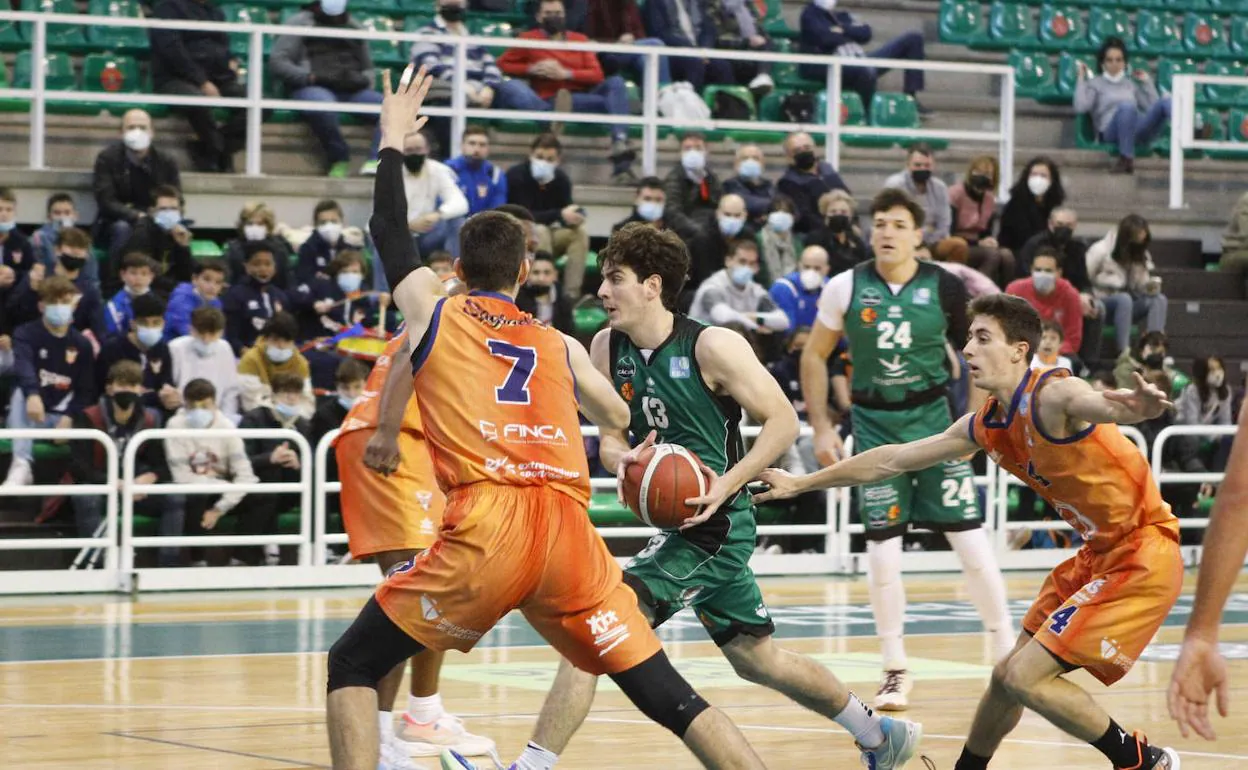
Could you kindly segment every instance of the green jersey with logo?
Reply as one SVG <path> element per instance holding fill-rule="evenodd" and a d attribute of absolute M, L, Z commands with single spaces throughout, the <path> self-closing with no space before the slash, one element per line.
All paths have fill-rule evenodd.
<path fill-rule="evenodd" d="M 920 262 L 916 275 L 895 293 L 877 271 L 872 261 L 854 267 L 852 292 L 844 323 L 853 365 L 851 386 L 855 405 L 900 404 L 920 394 L 943 386 L 949 378 L 945 345 L 948 323 L 942 301 L 941 282 L 945 271 L 935 264 Z"/>

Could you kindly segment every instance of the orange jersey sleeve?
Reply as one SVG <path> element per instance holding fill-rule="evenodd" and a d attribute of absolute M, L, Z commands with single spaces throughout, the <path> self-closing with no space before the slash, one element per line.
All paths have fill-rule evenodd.
<path fill-rule="evenodd" d="M 1082 535 L 1088 546 L 1095 552 L 1109 551 L 1135 529 L 1158 525 L 1177 538 L 1179 524 L 1159 492 L 1147 459 L 1115 424 L 1092 425 L 1075 435 L 1056 439 L 1047 432 L 1038 417 L 1042 388 L 1047 381 L 1071 376 L 1067 369 L 1028 370 L 1008 406 L 991 397 L 972 418 L 971 437 L 997 464 L 1027 484 L 1052 505 L 1062 518 Z"/>
<path fill-rule="evenodd" d="M 415 389 L 439 485 L 446 491 L 483 480 L 513 486 L 550 486 L 583 502 L 589 499 L 588 465 L 580 430 L 575 378 L 570 368 L 568 348 L 562 334 L 518 309 L 510 298 L 496 293 L 475 292 L 440 300 L 413 363 Z"/>
<path fill-rule="evenodd" d="M 402 346 L 407 336 L 405 331 L 392 338 L 374 364 L 359 400 L 353 405 L 344 419 L 340 431 L 340 435 L 359 430 L 377 428 L 379 420 L 380 395 L 392 366 L 394 365 L 394 357 Z M 407 403 L 403 417 L 402 430 L 418 436 L 423 435 L 419 409 L 414 396 Z M 406 365 L 401 360 L 399 366 Z"/>

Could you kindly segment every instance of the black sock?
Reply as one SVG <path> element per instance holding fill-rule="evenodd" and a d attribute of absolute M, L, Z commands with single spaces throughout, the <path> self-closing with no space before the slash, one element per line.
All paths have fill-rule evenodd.
<path fill-rule="evenodd" d="M 1146 770 L 1152 767 L 1161 753 L 1159 749 L 1149 746 L 1145 740 L 1136 738 L 1111 719 L 1110 725 L 1105 734 L 1091 744 L 1107 757 L 1115 767 L 1124 770 Z"/>
<path fill-rule="evenodd" d="M 976 755 L 969 751 L 969 748 L 964 747 L 960 756 L 955 765 L 955 770 L 986 770 L 991 757 L 981 757 Z"/>

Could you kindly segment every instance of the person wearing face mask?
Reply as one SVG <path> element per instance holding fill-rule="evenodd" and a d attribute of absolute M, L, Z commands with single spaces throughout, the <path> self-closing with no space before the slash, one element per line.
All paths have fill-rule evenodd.
<path fill-rule="evenodd" d="M 817 245 L 822 247 L 829 253 L 830 275 L 836 275 L 870 258 L 869 251 L 857 225 L 857 202 L 846 190 L 835 190 L 822 195 L 817 204 L 821 223 L 820 227 L 809 232 L 803 240 L 807 248 Z"/>
<path fill-rule="evenodd" d="M 744 200 L 735 194 L 726 194 L 720 200 L 707 233 L 700 236 L 688 246 L 691 258 L 691 271 L 689 280 L 683 289 L 681 307 L 688 307 L 687 302 L 702 282 L 722 268 L 725 259 L 731 252 L 736 242 L 747 240 L 756 245 L 756 231 L 748 221 Z"/>
<path fill-rule="evenodd" d="M 237 369 L 237 360 L 230 345 L 224 338 L 226 320 L 223 311 L 216 307 L 206 305 L 198 308 L 191 314 L 189 333 L 171 340 L 168 345 L 172 366 L 173 382 L 177 399 L 192 380 L 205 379 L 212 383 L 218 396 L 218 407 L 235 425 L 241 417 L 240 402 L 241 384 Z M 160 393 L 163 402 L 167 394 Z"/>
<path fill-rule="evenodd" d="M 1198 357 L 1193 363 L 1192 381 L 1184 387 L 1175 403 L 1175 425 L 1187 425 L 1227 426 L 1233 424 L 1233 392 L 1227 381 L 1224 360 L 1218 356 Z M 1178 436 L 1176 450 L 1181 470 L 1185 472 L 1220 472 L 1225 470 L 1234 436 L 1211 437 L 1197 436 Z"/>
<path fill-rule="evenodd" d="M 222 307 L 221 297 L 227 268 L 224 262 L 214 257 L 197 261 L 191 281 L 177 285 L 169 300 L 165 320 L 165 339 L 169 341 L 190 333 L 192 313 L 201 306 Z"/>
<path fill-rule="evenodd" d="M 802 240 L 792 232 L 796 216 L 796 209 L 792 201 L 782 194 L 778 194 L 772 201 L 767 214 L 758 230 L 757 238 L 762 258 L 762 268 L 760 272 L 760 281 L 766 285 L 796 269 L 798 264 L 798 256 L 802 248 Z"/>
<path fill-rule="evenodd" d="M 429 141 L 423 133 L 415 133 L 405 139 L 404 152 L 404 187 L 408 204 L 409 226 L 419 254 L 430 254 L 435 251 L 444 250 L 457 257 L 459 253 L 459 231 L 469 210 L 468 201 L 459 186 L 455 173 L 446 165 L 429 157 Z"/>
<path fill-rule="evenodd" d="M 46 211 L 47 221 L 39 230 L 34 233 L 30 240 L 47 272 L 53 272 L 58 262 L 59 237 L 61 233 L 77 226 L 78 215 L 73 196 L 67 193 L 62 192 L 50 195 L 47 202 Z M 99 290 L 99 277 L 97 260 L 91 259 L 84 266 L 82 275 Z"/>
<path fill-rule="evenodd" d="M 123 335 L 128 332 L 133 315 L 132 303 L 134 299 L 150 293 L 155 271 L 155 264 L 145 253 L 134 252 L 124 255 L 121 265 L 121 276 L 124 286 L 108 302 L 105 315 L 107 331 L 111 335 Z"/>
<path fill-rule="evenodd" d="M 179 282 L 191 280 L 194 262 L 190 248 L 193 236 L 184 217 L 181 193 L 175 187 L 161 187 L 153 191 L 155 202 L 150 216 L 139 223 L 128 241 L 119 251 L 120 255 L 139 253 L 145 254 L 155 261 L 152 289 L 167 296 Z M 119 262 L 111 261 L 111 270 L 101 279 L 105 295 L 111 295 L 121 288 L 117 283 L 121 267 Z"/>
<path fill-rule="evenodd" d="M 516 298 L 516 304 L 518 308 L 564 333 L 571 334 L 573 330 L 572 317 L 572 305 L 565 296 L 560 293 L 557 283 L 558 272 L 553 258 L 548 252 L 538 251 L 531 261 L 528 277 L 525 284 L 520 286 Z"/>
<path fill-rule="evenodd" d="M 1114 325 L 1118 351 L 1127 350 L 1132 323 L 1140 323 L 1144 332 L 1164 332 L 1169 301 L 1161 289 L 1161 279 L 1153 275 L 1154 263 L 1148 251 L 1151 235 L 1148 223 L 1142 216 L 1131 214 L 1122 219 L 1117 228 L 1089 247 L 1086 254 L 1088 272 L 1096 295 L 1105 305 L 1107 323 Z"/>
<path fill-rule="evenodd" d="M 324 277 L 329 264 L 338 250 L 344 247 L 343 236 L 345 219 L 342 208 L 335 200 L 327 199 L 318 202 L 314 208 L 313 231 L 300 247 L 293 277 L 294 281 L 308 281 L 317 276 Z"/>
<path fill-rule="evenodd" d="M 753 342 L 770 337 L 773 333 L 786 331 L 790 326 L 789 317 L 776 303 L 766 289 L 755 280 L 760 266 L 757 246 L 751 239 L 738 239 L 733 242 L 720 270 L 710 276 L 699 285 L 690 307 L 689 317 L 695 320 L 720 326 L 739 326 Z"/>
<path fill-rule="evenodd" d="M 1064 203 L 1066 196 L 1059 169 L 1054 161 L 1046 156 L 1038 156 L 1028 161 L 1019 174 L 1009 193 L 1009 200 L 1001 215 L 998 231 L 998 241 L 1000 246 L 1018 254 L 1027 240 L 1048 229 L 1048 223 L 1054 211 Z"/>
<path fill-rule="evenodd" d="M 724 191 L 720 179 L 709 166 L 705 136 L 697 132 L 687 132 L 682 136 L 680 148 L 681 152 L 679 163 L 669 172 L 664 181 L 666 202 L 663 218 L 668 228 L 674 230 L 688 245 L 699 237 L 713 233 L 714 215 Z"/>
<path fill-rule="evenodd" d="M 19 275 L 28 271 L 38 259 L 36 251 L 25 235 L 17 229 L 16 216 L 17 197 L 12 188 L 0 187 L 0 263 L 9 268 Z"/>
<path fill-rule="evenodd" d="M 559 166 L 562 154 L 562 145 L 554 134 L 541 134 L 531 142 L 529 159 L 511 167 L 507 173 L 508 204 L 521 206 L 531 212 L 538 249 L 550 252 L 556 259 L 566 256 L 562 290 L 574 302 L 580 299 L 589 246 L 589 235 L 585 209 L 574 201 L 572 180 Z"/>
<path fill-rule="evenodd" d="M 72 327 L 74 308 L 80 294 L 70 279 L 54 275 L 43 280 L 39 288 L 39 309 L 42 316 L 16 328 L 12 341 L 16 382 L 9 407 L 6 426 L 13 429 L 34 428 L 69 428 L 74 417 L 96 400 L 96 391 L 93 371 L 94 351 L 88 339 Z M 13 457 L 4 486 L 30 484 L 33 479 L 33 439 L 13 439 Z"/>
<path fill-rule="evenodd" d="M 903 189 L 923 207 L 926 215 L 923 231 L 923 247 L 934 255 L 936 251 L 967 250 L 964 239 L 951 237 L 952 213 L 947 184 L 935 175 L 935 162 L 933 149 L 924 142 L 917 142 L 907 149 L 905 170 L 894 174 L 885 180 L 885 188 Z"/>
<path fill-rule="evenodd" d="M 249 243 L 263 242 L 270 247 L 276 261 L 277 271 L 273 283 L 283 289 L 291 285 L 289 266 L 292 251 L 290 243 L 277 232 L 278 227 L 276 213 L 267 203 L 260 201 L 250 201 L 241 206 L 235 228 L 235 236 L 225 244 L 222 256 L 229 268 L 228 277 L 231 283 L 242 280 L 246 277 L 245 262 L 245 250 Z"/>
<path fill-rule="evenodd" d="M 1116 360 L 1113 374 L 1118 387 L 1123 388 L 1125 383 L 1133 383 L 1135 374 L 1139 374 L 1147 379 L 1156 375 L 1166 376 L 1166 365 L 1168 342 L 1163 332 L 1148 332 L 1140 335 L 1134 345 L 1123 350 Z"/>
<path fill-rule="evenodd" d="M 74 417 L 72 427 L 76 429 L 94 429 L 108 434 L 121 452 L 132 437 L 140 431 L 161 428 L 163 421 L 158 411 L 142 405 L 143 369 L 133 361 L 123 360 L 115 363 L 105 371 L 103 397 Z M 74 441 L 69 443 L 70 456 L 69 473 L 74 484 L 109 484 L 106 460 L 102 445 L 91 441 Z M 136 496 L 135 514 L 158 519 L 160 536 L 179 536 L 183 534 L 185 496 Z M 163 441 L 147 441 L 140 446 L 135 456 L 135 484 L 166 483 L 171 479 Z M 74 496 L 70 498 L 78 537 L 93 537 L 104 520 L 105 498 L 94 496 Z M 158 567 L 180 567 L 180 548 L 174 546 L 158 548 Z"/>
<path fill-rule="evenodd" d="M 164 341 L 164 324 L 165 302 L 151 293 L 134 298 L 133 307 L 134 317 L 126 333 L 108 338 L 101 347 L 95 361 L 95 382 L 102 386 L 111 368 L 119 361 L 128 360 L 137 363 L 141 368 L 145 392 L 142 400 L 145 406 L 166 409 L 170 416 L 181 403 L 175 396 L 173 365 L 168 346 Z"/>
<path fill-rule="evenodd" d="M 359 360 L 351 357 L 340 358 L 334 374 L 334 386 L 332 394 L 319 399 L 316 411 L 311 421 L 310 443 L 315 447 L 325 435 L 343 425 L 344 420 L 353 406 L 361 399 L 369 373 L 369 367 Z M 327 457 L 326 480 L 335 481 L 339 479 L 336 452 L 330 452 Z"/>
<path fill-rule="evenodd" d="M 48 273 L 69 279 L 81 294 L 75 306 L 72 326 L 87 337 L 95 347 L 105 340 L 104 304 L 98 289 L 85 275 L 85 266 L 91 259 L 91 241 L 87 233 L 76 228 L 70 228 L 57 233 L 58 246 L 57 261 L 50 271 L 40 262 L 17 280 L 4 299 L 5 322 L 12 328 L 39 318 L 39 290 Z"/>
<path fill-rule="evenodd" d="M 374 88 L 373 64 L 366 40 L 307 37 L 292 34 L 276 37 L 267 63 L 274 76 L 284 84 L 291 99 L 329 103 L 380 104 L 383 96 Z M 340 114 L 331 112 L 306 112 L 301 114 L 325 152 L 328 177 L 345 178 L 350 172 L 350 149 L 340 130 Z M 311 3 L 282 23 L 295 27 L 334 29 L 362 29 L 361 24 L 349 15 L 348 0 L 320 0 Z M 367 161 L 360 167 L 360 173 L 366 175 L 375 173 L 380 132 L 374 131 Z M 377 114 L 355 113 L 355 118 L 375 123 Z"/>
<path fill-rule="evenodd" d="M 1064 276 L 1065 261 L 1057 251 L 1051 248 L 1040 248 L 1033 261 L 1031 277 L 1013 280 L 1006 288 L 1006 293 L 1022 297 L 1038 312 L 1042 320 L 1058 323 L 1062 331 L 1060 354 L 1077 360 L 1082 345 L 1083 325 L 1082 302 L 1078 291 Z"/>
<path fill-rule="evenodd" d="M 612 228 L 613 233 L 634 222 L 639 222 L 653 226 L 661 230 L 666 228 L 664 213 L 666 202 L 666 194 L 663 181 L 657 177 L 646 177 L 640 181 L 637 188 L 632 212 L 628 217 L 614 224 Z"/>
<path fill-rule="evenodd" d="M 222 298 L 222 307 L 227 319 L 226 338 L 234 349 L 236 355 L 241 355 L 244 350 L 255 345 L 262 330 L 273 317 L 292 306 L 289 295 L 283 290 L 271 284 L 276 271 L 272 254 L 263 243 L 248 244 L 246 268 L 248 275 L 245 280 L 231 285 Z"/>
<path fill-rule="evenodd" d="M 217 407 L 217 392 L 212 382 L 206 379 L 194 379 L 187 384 L 182 393 L 185 406 L 169 420 L 166 427 L 171 430 L 206 430 L 219 431 L 221 436 L 178 436 L 167 438 L 164 443 L 172 482 L 176 484 L 215 483 L 253 484 L 258 482 L 242 439 L 231 432 L 236 425 Z M 187 495 L 184 535 L 206 535 L 213 531 L 222 517 L 231 513 L 246 498 L 246 493 L 230 491 L 220 495 Z M 206 548 L 192 546 L 190 553 L 191 567 L 207 567 Z"/>
<path fill-rule="evenodd" d="M 367 328 L 375 328 L 380 324 L 379 309 L 375 295 L 363 293 L 367 267 L 366 258 L 360 251 L 344 250 L 338 254 L 329 266 L 329 277 L 298 285 L 290 293 L 292 311 L 299 322 L 299 339 L 309 363 L 313 389 L 327 389 L 333 388 L 333 376 L 342 357 L 335 349 L 309 343 L 332 336 L 356 324 L 361 324 Z"/>
<path fill-rule="evenodd" d="M 1012 251 L 1002 248 L 992 233 L 996 217 L 995 192 L 999 179 L 997 157 L 983 154 L 971 160 L 965 178 L 949 188 L 952 222 L 951 234 L 966 241 L 969 246 L 967 264 L 990 278 L 998 287 L 1003 288 L 1015 277 L 1015 259 Z"/>
<path fill-rule="evenodd" d="M 746 144 L 738 148 L 736 156 L 736 176 L 725 180 L 723 184 L 724 192 L 740 195 L 745 201 L 750 219 L 757 225 L 765 224 L 775 193 L 773 182 L 763 177 L 764 157 L 761 148 L 754 144 Z"/>
<path fill-rule="evenodd" d="M 1105 313 L 1104 303 L 1094 295 L 1092 284 L 1088 275 L 1086 255 L 1088 244 L 1073 236 L 1078 224 L 1078 215 L 1073 207 L 1061 206 L 1054 209 L 1049 219 L 1047 228 L 1031 237 L 1017 254 L 1016 269 L 1018 278 L 1027 278 L 1031 273 L 1032 261 L 1041 248 L 1053 249 L 1062 263 L 1062 277 L 1071 283 L 1080 294 L 1083 322 L 1082 345 L 1078 351 L 1081 359 L 1086 362 L 1099 362 Z"/>
<path fill-rule="evenodd" d="M 507 180 L 504 170 L 489 161 L 490 145 L 488 131 L 482 125 L 469 125 L 464 130 L 461 141 L 461 155 L 450 160 L 445 164 L 454 174 L 460 190 L 467 201 L 469 215 L 495 208 L 507 202 Z"/>
<path fill-rule="evenodd" d="M 775 281 L 768 292 L 776 304 L 788 317 L 791 328 L 811 328 L 817 316 L 817 304 L 823 287 L 829 279 L 828 253 L 822 246 L 810 246 L 803 250 L 797 268 Z"/>
<path fill-rule="evenodd" d="M 785 138 L 784 148 L 790 164 L 777 184 L 777 191 L 787 196 L 795 202 L 798 216 L 794 226 L 795 232 L 803 235 L 818 229 L 823 221 L 819 213 L 819 200 L 833 190 L 844 190 L 847 194 L 850 190 L 835 169 L 828 162 L 819 160 L 813 138 L 805 132 L 796 132 Z"/>
<path fill-rule="evenodd" d="M 1102 142 L 1117 144 L 1118 156 L 1110 170 L 1110 174 L 1133 174 L 1136 147 L 1146 148 L 1170 121 L 1171 101 L 1169 96 L 1160 97 L 1157 88 L 1147 70 L 1138 68 L 1128 72 L 1128 54 L 1122 38 L 1109 37 L 1102 45 L 1098 53 L 1099 75 L 1092 76 L 1082 62 L 1078 63 L 1077 79 L 1073 107 L 1076 113 L 1089 116 Z"/>
<path fill-rule="evenodd" d="M 244 414 L 260 405 L 273 405 L 272 378 L 279 373 L 291 373 L 297 375 L 304 384 L 303 395 L 298 405 L 299 415 L 310 419 L 315 412 L 315 401 L 310 378 L 311 372 L 308 360 L 297 348 L 298 323 L 294 316 L 286 312 L 279 312 L 265 324 L 254 346 L 247 350 L 238 362 L 238 372 L 242 390 L 240 398 Z"/>

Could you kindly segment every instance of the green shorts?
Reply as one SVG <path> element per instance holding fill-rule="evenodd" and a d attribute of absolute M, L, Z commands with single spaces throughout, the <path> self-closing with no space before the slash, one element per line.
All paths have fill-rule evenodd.
<path fill-rule="evenodd" d="M 727 535 L 714 554 L 677 532 L 665 532 L 655 535 L 625 568 L 624 581 L 637 593 L 639 601 L 652 618 L 653 626 L 657 628 L 685 607 L 692 607 L 713 641 L 721 647 L 741 634 L 762 638 L 774 634 L 774 626 L 753 573 L 748 565 L 755 543 L 753 509 L 732 511 Z"/>
<path fill-rule="evenodd" d="M 881 541 L 900 536 L 910 527 L 939 531 L 963 531 L 978 528 L 982 523 L 977 503 L 977 492 L 970 463 L 955 459 L 917 472 L 903 474 L 888 480 L 858 487 L 858 509 L 868 540 Z M 908 442 L 932 436 L 946 430 L 952 423 L 947 403 L 943 398 L 930 403 L 905 410 L 889 411 L 852 407 L 854 454 L 882 445 Z"/>

